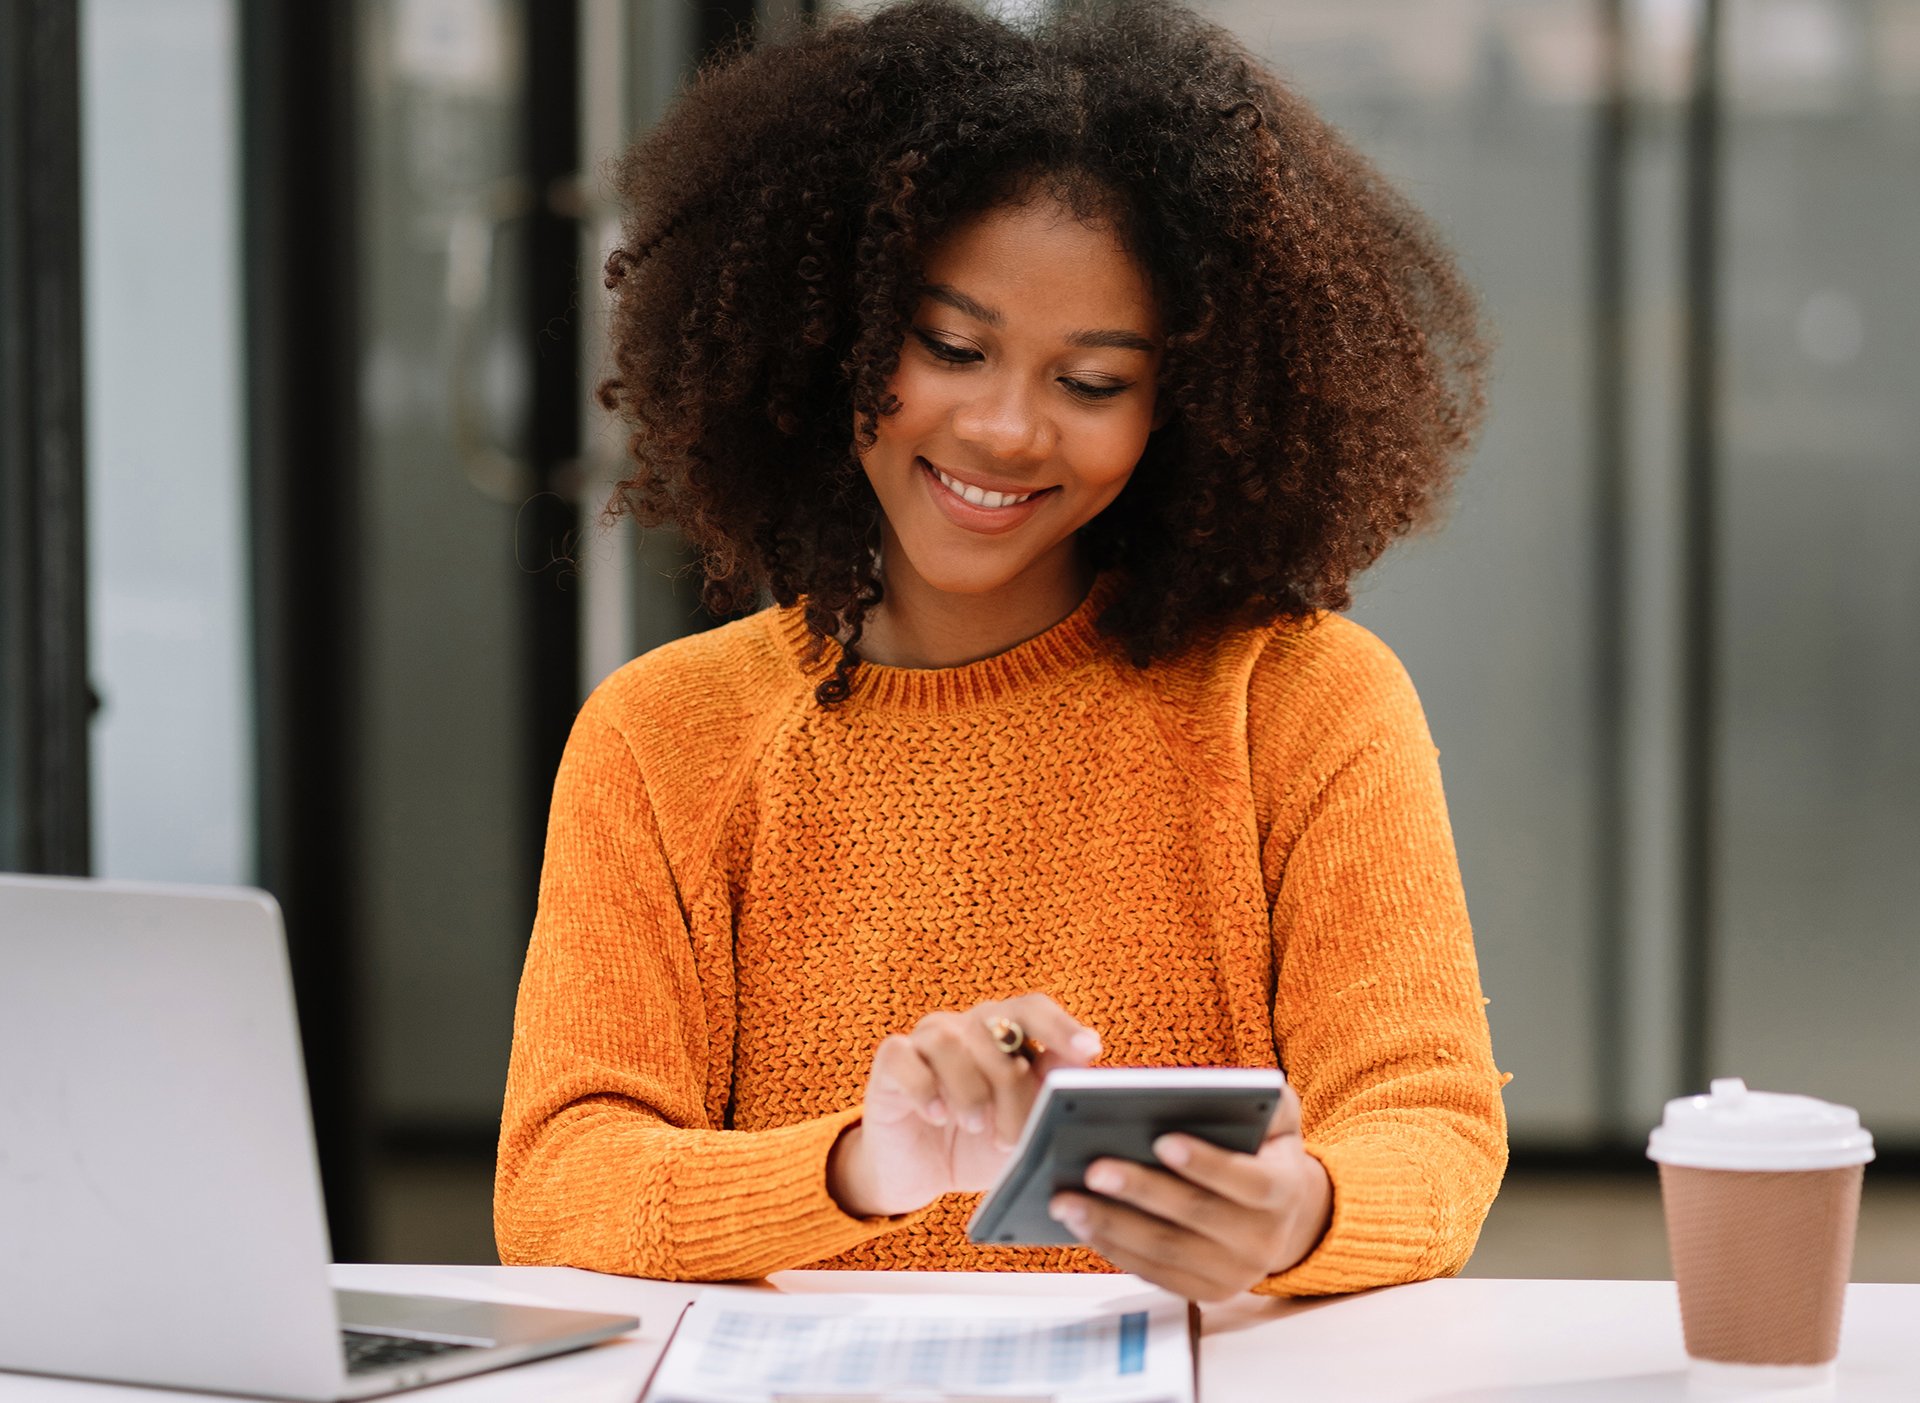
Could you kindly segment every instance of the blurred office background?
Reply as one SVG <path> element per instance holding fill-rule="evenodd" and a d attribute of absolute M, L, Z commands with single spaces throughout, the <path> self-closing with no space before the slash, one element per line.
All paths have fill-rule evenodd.
<path fill-rule="evenodd" d="M 287 911 L 337 1253 L 345 1259 L 490 1260 L 490 1158 L 551 775 L 579 698 L 620 661 L 705 621 L 671 539 L 601 522 L 623 437 L 588 400 L 601 366 L 599 265 L 617 230 L 602 171 L 703 57 L 741 32 L 825 18 L 808 0 L 23 0 L 0 17 L 0 660 L 0 867 L 270 887 Z M 1858 1278 L 1920 1279 L 1920 396 L 1920 6 L 1909 0 L 1209 0 L 1202 5 L 1313 100 L 1438 222 L 1478 286 L 1499 344 L 1486 434 L 1444 532 L 1401 545 L 1363 582 L 1354 614 L 1395 646 L 1420 687 L 1441 752 L 1512 1123 L 1515 1168 L 1472 1270 L 1488 1274 L 1661 1275 L 1666 1268 L 1643 1139 L 1663 1100 L 1724 1073 L 1856 1104 L 1884 1149 L 1869 1182 Z"/>

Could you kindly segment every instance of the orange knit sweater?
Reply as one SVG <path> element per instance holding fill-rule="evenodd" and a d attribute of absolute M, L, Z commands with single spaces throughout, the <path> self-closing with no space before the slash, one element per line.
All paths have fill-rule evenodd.
<path fill-rule="evenodd" d="M 498 1159 L 494 1220 L 501 1259 L 679 1279 L 743 1278 L 795 1266 L 1099 1269 L 1084 1248 L 975 1248 L 964 1237 L 974 1196 L 953 1195 L 899 1220 L 850 1218 L 826 1192 L 825 1163 L 837 1135 L 855 1119 L 873 1047 L 927 1012 L 1040 989 L 1102 1035 L 1107 1065 L 1283 1065 L 1302 1099 L 1305 1143 L 1330 1172 L 1333 1223 L 1311 1255 L 1262 1287 L 1286 1295 L 1343 1291 L 1455 1272 L 1468 1257 L 1505 1168 L 1505 1120 L 1434 748 L 1407 676 L 1382 642 L 1343 617 L 1227 633 L 1141 671 L 1117 655 L 1093 626 L 1104 588 L 1052 630 L 999 656 L 960 668 L 920 671 L 862 665 L 846 703 L 820 707 L 798 610 L 772 610 L 653 651 L 608 678 L 583 707 L 557 778 L 535 928 L 520 989 Z"/>

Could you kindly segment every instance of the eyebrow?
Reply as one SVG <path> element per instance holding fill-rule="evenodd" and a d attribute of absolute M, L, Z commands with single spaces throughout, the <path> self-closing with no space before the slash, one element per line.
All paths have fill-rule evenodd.
<path fill-rule="evenodd" d="M 1081 330 L 1070 333 L 1066 338 L 1067 344 L 1081 348 L 1104 348 L 1134 350 L 1149 354 L 1158 350 L 1155 342 L 1135 331 L 1115 329 L 1100 330 Z M 994 328 L 1002 328 L 1005 320 L 1002 314 L 949 285 L 941 284 L 927 284 L 921 289 L 924 295 Z"/>

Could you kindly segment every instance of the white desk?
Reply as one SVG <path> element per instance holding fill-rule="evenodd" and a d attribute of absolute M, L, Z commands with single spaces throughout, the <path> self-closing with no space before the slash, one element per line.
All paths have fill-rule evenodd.
<path fill-rule="evenodd" d="M 1393 1288 L 1359 1296 L 1300 1302 L 1245 1300 L 1206 1311 L 1201 1344 L 1200 1395 L 1204 1403 L 1467 1403 L 1632 1403 L 1689 1398 L 1674 1288 L 1670 1282 L 1454 1279 Z M 591 1350 L 394 1397 L 429 1403 L 480 1403 L 507 1399 L 565 1403 L 634 1403 L 680 1311 L 699 1287 L 596 1275 L 572 1269 L 350 1265 L 334 1268 L 335 1285 L 362 1289 L 470 1296 L 633 1314 L 642 1319 L 639 1331 Z M 1850 1288 L 1836 1397 L 1846 1403 L 1920 1400 L 1920 1285 L 1856 1285 Z M 772 1279 L 784 1291 L 1111 1292 L 1115 1277 L 1058 1278 L 1004 1274 L 791 1272 Z M 123 1403 L 211 1397 L 0 1374 L 0 1403 Z"/>

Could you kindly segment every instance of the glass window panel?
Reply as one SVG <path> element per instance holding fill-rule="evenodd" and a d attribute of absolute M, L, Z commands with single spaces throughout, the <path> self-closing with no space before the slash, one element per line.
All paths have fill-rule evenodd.
<path fill-rule="evenodd" d="M 380 1124 L 412 1128 L 480 1125 L 497 1118 L 510 1040 L 513 998 L 533 905 L 527 846 L 522 564 L 515 556 L 515 486 L 461 452 L 459 434 L 512 454 L 523 431 L 530 371 L 517 327 L 523 292 L 516 244 L 522 133 L 524 6 L 513 0 L 363 0 L 359 7 L 361 441 L 359 678 L 354 859 L 368 978 L 373 1107 Z"/>
<path fill-rule="evenodd" d="M 1589 285 L 1593 88 L 1598 52 L 1591 5 L 1567 0 L 1515 5 L 1489 0 L 1298 0 L 1280 8 L 1251 0 L 1217 0 L 1200 8 L 1235 29 L 1437 222 L 1479 292 L 1497 344 L 1486 433 L 1443 532 L 1398 545 L 1357 587 L 1354 615 L 1395 647 L 1419 688 L 1439 746 L 1500 1065 L 1516 1074 L 1506 1096 L 1515 1137 L 1534 1143 L 1581 1138 L 1598 1128 L 1600 1115 L 1596 846 L 1594 542 Z"/>
<path fill-rule="evenodd" d="M 250 618 L 241 391 L 236 16 L 232 0 L 87 0 L 82 15 L 90 668 L 102 705 L 93 727 L 93 867 L 105 876 L 214 883 L 253 881 L 255 846 Z"/>
<path fill-rule="evenodd" d="M 1920 342 L 1920 9 L 1903 0 L 1740 0 L 1727 9 L 1728 94 L 1723 302 L 1721 772 L 1714 1066 L 1756 1082 L 1850 1101 L 1881 1136 L 1920 1134 L 1920 1083 L 1913 1078 L 1913 1018 L 1920 1005 L 1920 742 L 1920 408 L 1913 389 Z"/>

